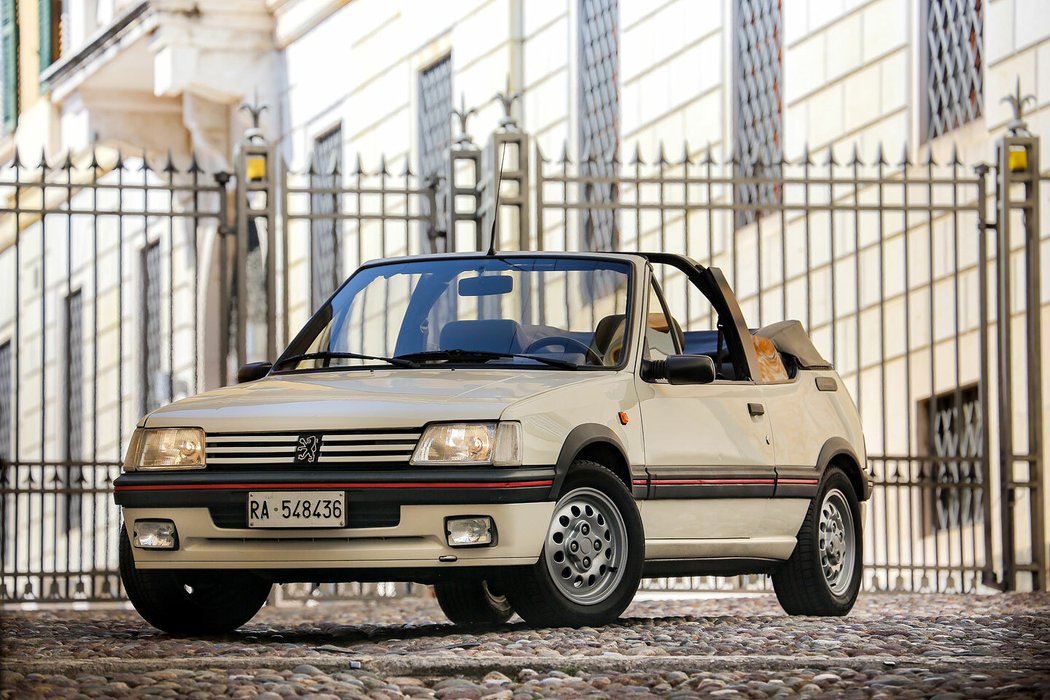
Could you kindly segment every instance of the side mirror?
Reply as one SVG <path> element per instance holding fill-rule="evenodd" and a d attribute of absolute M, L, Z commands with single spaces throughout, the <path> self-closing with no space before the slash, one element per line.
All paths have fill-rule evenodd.
<path fill-rule="evenodd" d="M 663 360 L 648 362 L 647 379 L 665 379 L 671 384 L 677 385 L 698 384 L 704 384 L 712 382 L 716 379 L 716 371 L 713 359 L 706 355 L 672 355 Z"/>
<path fill-rule="evenodd" d="M 237 383 L 244 383 L 254 381 L 265 377 L 270 371 L 272 367 L 272 363 L 267 361 L 247 363 L 243 365 L 237 370 Z"/>

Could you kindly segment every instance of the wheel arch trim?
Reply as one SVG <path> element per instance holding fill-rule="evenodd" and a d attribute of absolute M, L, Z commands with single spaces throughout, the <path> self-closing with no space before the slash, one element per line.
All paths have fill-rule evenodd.
<path fill-rule="evenodd" d="M 578 425 L 566 436 L 555 465 L 555 474 L 550 496 L 556 499 L 573 462 L 586 448 L 596 445 L 604 445 L 617 452 L 626 470 L 625 474 L 619 474 L 613 465 L 604 465 L 616 474 L 623 481 L 628 490 L 633 492 L 631 480 L 630 465 L 623 442 L 608 426 L 595 423 Z"/>
<path fill-rule="evenodd" d="M 819 453 L 817 467 L 822 479 L 827 468 L 834 463 L 846 467 L 844 471 L 856 490 L 858 500 L 865 501 L 870 498 L 872 489 L 868 473 L 861 467 L 861 461 L 853 447 L 844 438 L 834 437 L 827 440 Z"/>

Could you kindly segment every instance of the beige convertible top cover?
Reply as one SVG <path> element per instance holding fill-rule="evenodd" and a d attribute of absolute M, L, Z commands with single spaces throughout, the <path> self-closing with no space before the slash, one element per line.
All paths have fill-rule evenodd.
<path fill-rule="evenodd" d="M 780 352 L 794 356 L 801 367 L 807 369 L 831 369 L 831 364 L 820 355 L 800 321 L 796 320 L 785 320 L 765 326 L 755 331 L 755 335 L 769 338 Z"/>

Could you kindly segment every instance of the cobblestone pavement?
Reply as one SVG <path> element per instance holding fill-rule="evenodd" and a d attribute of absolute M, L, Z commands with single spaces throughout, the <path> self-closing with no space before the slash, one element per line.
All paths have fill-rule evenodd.
<path fill-rule="evenodd" d="M 433 599 L 391 599 L 265 609 L 238 633 L 204 640 L 172 639 L 147 626 L 132 610 L 3 612 L 0 697 L 257 697 L 269 700 L 299 696 L 359 698 L 436 697 L 440 699 L 566 697 L 585 695 L 687 697 L 780 697 L 794 695 L 876 697 L 1050 697 L 1050 595 L 943 596 L 874 594 L 863 596 L 849 618 L 791 618 L 782 613 L 773 597 L 638 600 L 620 623 L 596 629 L 531 629 L 520 623 L 470 631 L 448 626 Z"/>

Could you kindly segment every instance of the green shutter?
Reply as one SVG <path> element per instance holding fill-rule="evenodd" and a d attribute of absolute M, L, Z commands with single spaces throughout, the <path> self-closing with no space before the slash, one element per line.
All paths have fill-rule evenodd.
<path fill-rule="evenodd" d="M 18 32 L 16 10 L 16 0 L 0 0 L 0 62 L 2 62 L 2 99 L 3 129 L 6 134 L 15 129 L 18 115 Z"/>
<path fill-rule="evenodd" d="M 54 40 L 54 34 L 52 28 L 52 0 L 38 0 L 39 32 L 39 68 L 41 72 L 51 65 L 54 52 L 53 42 Z"/>

